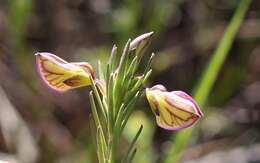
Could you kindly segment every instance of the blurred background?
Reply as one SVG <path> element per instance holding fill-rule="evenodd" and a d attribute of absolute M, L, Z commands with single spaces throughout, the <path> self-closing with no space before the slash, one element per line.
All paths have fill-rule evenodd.
<path fill-rule="evenodd" d="M 104 63 L 109 55 L 114 43 L 121 49 L 128 38 L 134 38 L 143 33 L 151 31 L 155 32 L 152 43 L 147 53 L 155 52 L 156 56 L 153 65 L 154 72 L 146 87 L 161 83 L 171 90 L 183 90 L 189 93 L 194 89 L 236 8 L 239 0 L 138 0 L 10 0 L 0 0 L 0 160 L 8 160 L 13 163 L 97 163 L 94 139 L 91 133 L 90 111 L 88 95 L 90 89 L 86 87 L 59 94 L 49 89 L 40 79 L 36 71 L 34 53 L 40 51 L 47 51 L 55 54 L 68 61 L 86 61 L 97 67 L 98 58 Z M 202 110 L 207 110 L 208 114 L 201 122 L 195 135 L 191 137 L 189 145 L 185 150 L 181 162 L 188 163 L 206 162 L 227 163 L 260 163 L 260 1 L 254 0 L 251 5 L 244 21 L 241 26 L 226 60 L 223 65 L 206 105 Z M 138 144 L 139 148 L 134 162 L 141 163 L 160 163 L 167 150 L 172 144 L 171 139 L 177 133 L 164 130 L 158 127 L 146 100 L 143 96 L 124 133 L 121 149 L 125 149 L 141 123 L 145 126 Z"/>

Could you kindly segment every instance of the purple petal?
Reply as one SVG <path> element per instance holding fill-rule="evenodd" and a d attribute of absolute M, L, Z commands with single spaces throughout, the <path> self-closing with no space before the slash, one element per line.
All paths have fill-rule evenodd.
<path fill-rule="evenodd" d="M 186 93 L 182 91 L 173 91 L 170 93 L 173 93 L 188 100 L 193 103 L 196 109 L 196 110 L 200 116 L 203 116 L 203 113 L 202 113 L 200 108 L 196 101 L 189 95 Z"/>
<path fill-rule="evenodd" d="M 153 32 L 148 32 L 150 33 L 146 33 L 139 36 L 133 40 L 130 44 L 130 45 L 129 49 L 132 50 L 136 48 L 138 44 L 141 44 L 139 43 L 150 38 L 153 34 Z"/>

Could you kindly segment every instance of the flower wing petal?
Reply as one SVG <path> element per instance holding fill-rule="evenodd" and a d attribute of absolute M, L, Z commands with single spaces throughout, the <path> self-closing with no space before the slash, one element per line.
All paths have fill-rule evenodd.
<path fill-rule="evenodd" d="M 35 54 L 36 58 L 36 62 L 38 69 L 39 72 L 43 80 L 48 86 L 57 91 L 62 92 L 66 91 L 70 89 L 83 86 L 91 84 L 90 83 L 88 77 L 88 75 L 82 75 L 82 72 L 84 72 L 84 70 L 78 66 L 73 65 L 62 59 L 50 53 L 37 53 Z"/>

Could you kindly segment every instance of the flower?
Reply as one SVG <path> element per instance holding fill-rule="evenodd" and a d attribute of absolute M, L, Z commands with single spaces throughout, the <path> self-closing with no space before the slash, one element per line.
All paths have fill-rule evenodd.
<path fill-rule="evenodd" d="M 95 79 L 95 73 L 92 67 L 89 63 L 85 62 L 72 62 L 70 63 L 64 60 L 53 54 L 45 52 L 41 52 L 40 54 L 39 52 L 35 54 L 36 58 L 36 63 L 38 70 L 39 73 L 44 82 L 50 87 L 55 90 L 62 92 L 75 88 L 85 86 L 87 86 L 91 84 L 91 77 Z"/>
<path fill-rule="evenodd" d="M 130 44 L 130 45 L 129 49 L 132 50 L 136 48 L 137 48 L 138 45 L 142 43 L 144 43 L 146 45 L 149 41 L 153 34 L 153 32 L 148 32 L 150 33 L 146 33 L 139 36 L 133 40 Z"/>
<path fill-rule="evenodd" d="M 153 112 L 156 117 L 157 124 L 161 127 L 165 129 L 172 130 L 177 130 L 189 127 L 193 124 L 199 119 L 203 116 L 203 114 L 200 109 L 198 105 L 194 99 L 183 91 L 176 91 L 168 92 L 164 86 L 162 85 L 155 85 L 154 87 L 146 89 L 146 95 L 149 103 Z"/>

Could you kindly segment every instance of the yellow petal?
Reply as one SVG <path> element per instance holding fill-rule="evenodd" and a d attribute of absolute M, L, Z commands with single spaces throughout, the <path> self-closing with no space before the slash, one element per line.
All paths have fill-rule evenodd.
<path fill-rule="evenodd" d="M 47 85 L 53 89 L 61 92 L 69 90 L 75 88 L 89 85 L 91 84 L 90 79 L 93 73 L 94 74 L 91 67 L 84 63 L 69 63 L 66 61 L 50 53 L 37 53 L 35 54 L 36 58 L 36 65 L 37 63 L 38 70 L 43 80 Z M 86 71 L 86 67 L 88 68 Z"/>

